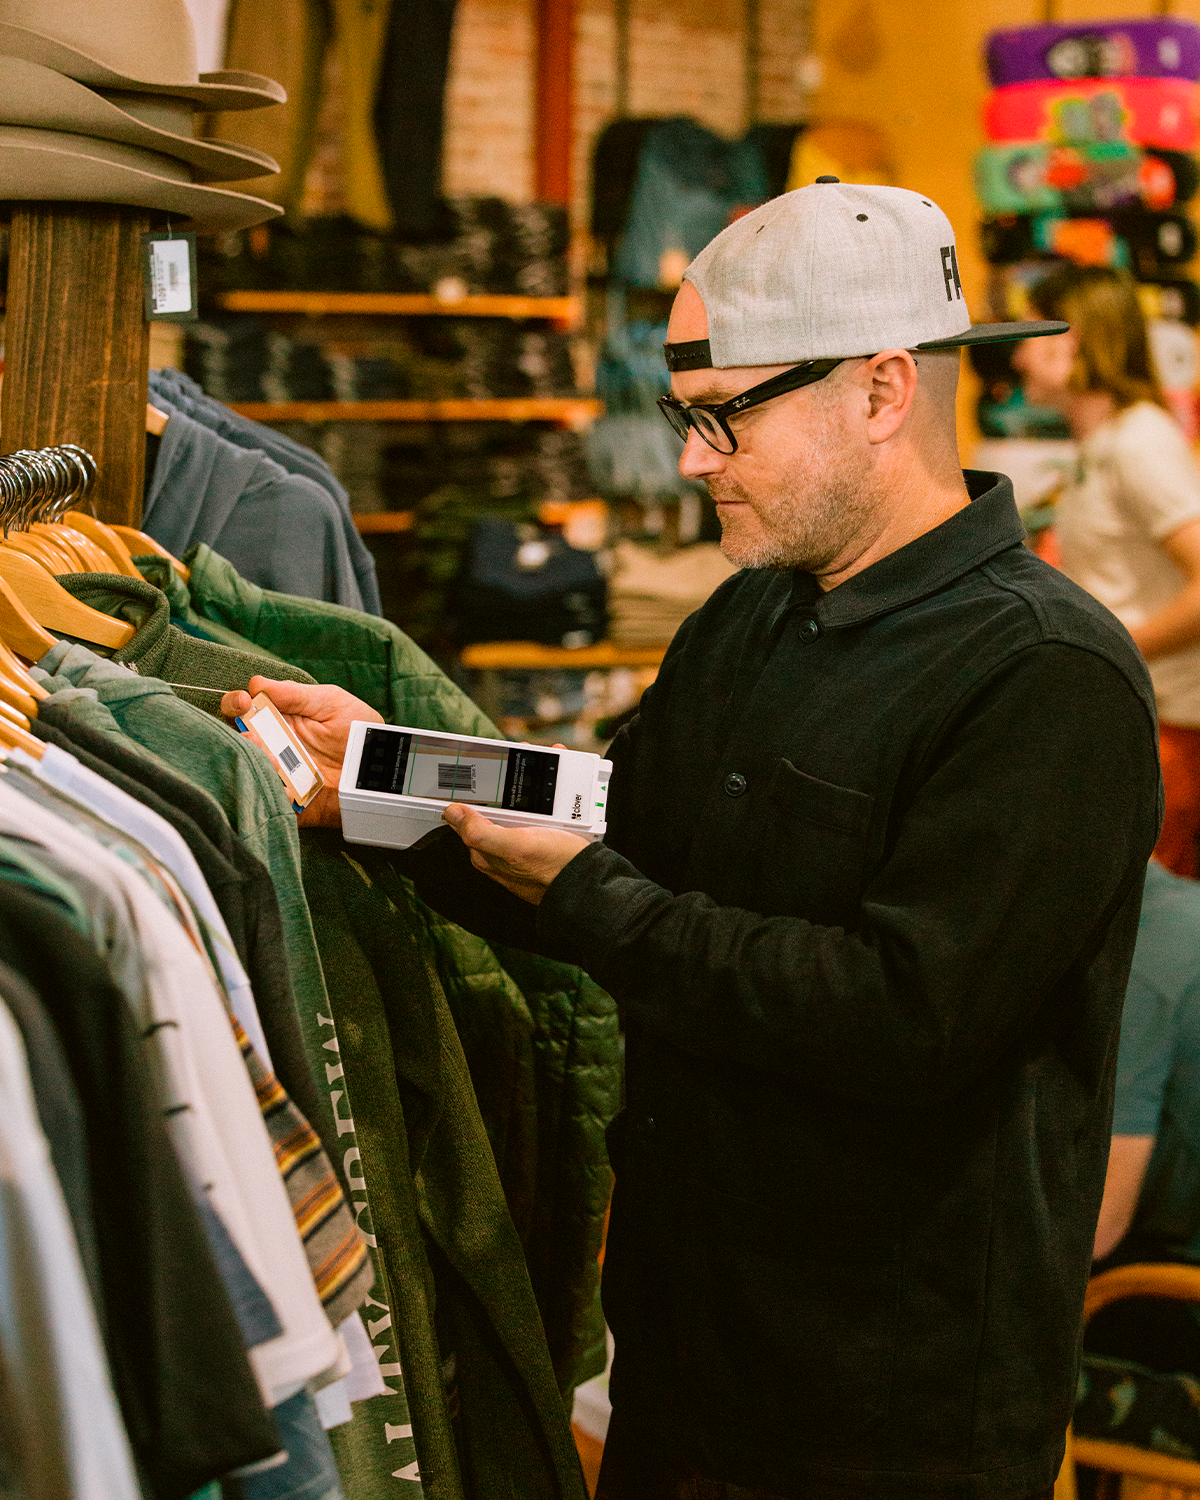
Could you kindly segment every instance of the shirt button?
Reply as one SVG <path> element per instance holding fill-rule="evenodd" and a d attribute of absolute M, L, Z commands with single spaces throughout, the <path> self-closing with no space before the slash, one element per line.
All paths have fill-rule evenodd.
<path fill-rule="evenodd" d="M 806 618 L 799 622 L 798 631 L 801 640 L 805 643 L 812 643 L 821 635 L 821 629 L 816 620 L 811 618 Z"/>
<path fill-rule="evenodd" d="M 657 1127 L 656 1122 L 653 1116 L 644 1116 L 638 1121 L 637 1130 L 638 1135 L 644 1139 L 652 1138 L 656 1133 Z"/>
<path fill-rule="evenodd" d="M 748 787 L 747 779 L 740 773 L 732 772 L 725 777 L 723 785 L 727 795 L 736 798 L 744 794 Z"/>

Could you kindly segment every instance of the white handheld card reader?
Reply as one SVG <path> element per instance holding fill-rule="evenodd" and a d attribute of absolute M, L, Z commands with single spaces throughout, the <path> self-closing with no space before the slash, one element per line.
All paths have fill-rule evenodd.
<path fill-rule="evenodd" d="M 481 808 L 492 821 L 505 826 L 558 828 L 594 841 L 603 838 L 611 763 L 594 754 L 357 721 L 351 725 L 339 788 L 343 833 L 347 842 L 405 849 L 442 823 L 442 813 L 449 802 L 462 802 Z"/>

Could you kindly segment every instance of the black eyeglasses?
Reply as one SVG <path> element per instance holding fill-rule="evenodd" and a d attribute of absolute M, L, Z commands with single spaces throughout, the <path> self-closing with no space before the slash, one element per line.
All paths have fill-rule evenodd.
<path fill-rule="evenodd" d="M 843 362 L 841 358 L 808 361 L 752 387 L 738 396 L 719 404 L 686 404 L 670 395 L 658 398 L 658 405 L 677 434 L 686 442 L 693 426 L 709 446 L 722 455 L 731 455 L 738 450 L 737 440 L 729 425 L 728 418 L 776 397 L 819 381 Z"/>

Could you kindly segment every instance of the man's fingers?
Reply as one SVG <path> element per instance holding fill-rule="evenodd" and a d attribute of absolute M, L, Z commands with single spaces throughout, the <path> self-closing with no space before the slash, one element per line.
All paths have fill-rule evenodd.
<path fill-rule="evenodd" d="M 331 685 L 308 684 L 287 680 L 274 680 L 260 675 L 250 679 L 249 687 L 251 694 L 266 692 L 274 706 L 285 714 L 326 723 L 337 721 L 347 724 L 355 719 L 383 722 L 380 714 L 370 706 L 342 689 Z"/>
<path fill-rule="evenodd" d="M 227 718 L 231 719 L 240 716 L 249 710 L 251 706 L 251 695 L 244 691 L 236 690 L 227 693 L 223 696 L 220 705 L 222 714 Z"/>
<path fill-rule="evenodd" d="M 500 828 L 474 809 L 463 805 L 451 803 L 445 810 L 443 818 L 458 834 L 467 847 L 485 854 L 502 853 L 505 845 L 511 837 L 511 832 Z"/>

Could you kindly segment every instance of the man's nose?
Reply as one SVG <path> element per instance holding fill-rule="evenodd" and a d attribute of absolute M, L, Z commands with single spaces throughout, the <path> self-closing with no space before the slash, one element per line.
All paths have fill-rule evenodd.
<path fill-rule="evenodd" d="M 681 476 L 693 479 L 701 479 L 706 476 L 721 472 L 725 465 L 725 456 L 713 449 L 700 435 L 695 428 L 690 428 L 678 465 Z"/>

